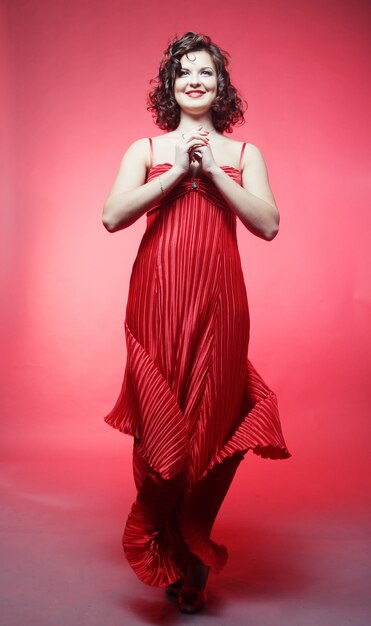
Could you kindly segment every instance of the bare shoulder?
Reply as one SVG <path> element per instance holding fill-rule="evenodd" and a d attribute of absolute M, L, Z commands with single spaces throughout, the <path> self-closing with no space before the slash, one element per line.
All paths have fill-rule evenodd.
<path fill-rule="evenodd" d="M 149 165 L 150 154 L 149 139 L 146 137 L 140 138 L 134 141 L 130 144 L 122 158 L 123 161 L 126 161 L 134 159 L 137 163 L 138 160 L 142 162 L 145 166 Z"/>
<path fill-rule="evenodd" d="M 248 167 L 260 167 L 265 166 L 265 162 L 261 150 L 254 144 L 246 142 L 243 164 Z"/>
<path fill-rule="evenodd" d="M 164 149 L 166 150 L 169 146 L 173 146 L 175 141 L 177 137 L 177 133 L 175 131 L 171 131 L 169 132 L 165 132 L 161 134 L 154 136 L 151 138 L 154 146 L 158 148 L 160 148 L 160 150 Z"/>
<path fill-rule="evenodd" d="M 243 142 L 238 140 L 233 139 L 221 133 L 216 135 L 216 138 L 219 143 L 224 146 L 230 148 L 232 152 L 233 151 L 237 150 L 242 147 Z"/>
<path fill-rule="evenodd" d="M 149 143 L 148 138 L 141 138 L 132 142 L 128 147 L 122 157 L 117 173 L 106 202 L 113 196 L 119 193 L 127 191 L 140 186 L 145 182 L 149 164 L 150 154 Z"/>
<path fill-rule="evenodd" d="M 174 131 L 169 131 L 152 137 L 153 155 L 153 159 L 155 163 L 173 162 L 174 158 L 174 147 L 177 140 L 179 138 L 177 133 Z"/>
<path fill-rule="evenodd" d="M 242 166 L 242 183 L 244 188 L 277 208 L 274 196 L 270 186 L 268 173 L 265 161 L 262 154 L 261 150 L 254 144 L 246 142 L 245 151 Z"/>
<path fill-rule="evenodd" d="M 167 131 L 152 137 L 152 140 L 157 143 L 165 143 L 169 142 L 174 141 L 177 135 L 176 131 Z"/>
<path fill-rule="evenodd" d="M 238 168 L 242 147 L 244 142 L 230 138 L 225 135 L 221 133 L 219 133 L 213 137 L 215 137 L 213 147 L 215 146 L 215 153 L 216 159 L 219 163 L 234 165 L 235 163 Z"/>

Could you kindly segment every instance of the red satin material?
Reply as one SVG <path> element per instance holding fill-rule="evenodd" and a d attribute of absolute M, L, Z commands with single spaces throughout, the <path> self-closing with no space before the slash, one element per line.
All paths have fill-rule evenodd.
<path fill-rule="evenodd" d="M 133 456 L 134 477 L 138 493 L 127 520 L 123 538 L 123 545 L 127 559 L 139 578 L 148 585 L 164 586 L 184 576 L 189 550 L 218 573 L 227 560 L 227 549 L 210 538 L 213 523 L 239 464 L 249 449 L 264 458 L 285 459 L 290 457 L 281 429 L 276 396 L 267 386 L 248 359 L 249 325 L 248 303 L 236 235 L 236 217 L 208 177 L 184 178 L 166 197 L 147 212 L 147 225 L 131 273 L 125 323 L 127 361 L 122 389 L 113 410 L 103 419 L 111 426 L 134 437 Z M 148 181 L 170 168 L 171 163 L 162 163 L 150 168 Z M 224 171 L 241 185 L 241 173 L 235 167 L 223 166 Z"/>

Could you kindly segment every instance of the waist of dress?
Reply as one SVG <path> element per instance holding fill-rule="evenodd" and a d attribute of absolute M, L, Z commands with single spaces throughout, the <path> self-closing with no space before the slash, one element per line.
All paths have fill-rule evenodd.
<path fill-rule="evenodd" d="M 146 213 L 147 216 L 152 214 L 162 209 L 166 209 L 171 204 L 177 200 L 189 194 L 194 196 L 196 200 L 197 195 L 201 195 L 205 200 L 216 206 L 220 209 L 230 212 L 230 210 L 224 199 L 214 185 L 205 177 L 200 178 L 192 177 L 184 179 L 170 191 L 167 194 L 164 198 L 160 197 L 158 201 L 152 205 Z M 235 217 L 234 212 L 230 213 Z"/>

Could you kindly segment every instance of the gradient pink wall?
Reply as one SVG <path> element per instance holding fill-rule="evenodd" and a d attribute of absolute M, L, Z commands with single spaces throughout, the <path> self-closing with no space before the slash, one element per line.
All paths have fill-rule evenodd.
<path fill-rule="evenodd" d="M 156 74 L 160 56 L 169 39 L 190 29 L 207 33 L 232 55 L 231 77 L 249 104 L 245 126 L 236 129 L 231 137 L 258 144 L 267 162 L 271 185 L 281 213 L 281 232 L 271 243 L 255 238 L 239 223 L 239 241 L 251 311 L 251 361 L 278 395 L 284 434 L 293 457 L 285 462 L 262 460 L 252 455 L 240 471 L 260 482 L 268 481 L 281 492 L 293 494 L 292 506 L 303 491 L 317 503 L 363 502 L 369 470 L 370 408 L 370 158 L 369 113 L 370 81 L 370 6 L 368 2 L 255 0 L 226 2 L 216 9 L 214 0 L 197 3 L 148 2 L 33 0 L 8 2 L 3 12 L 1 63 L 6 89 L 1 106 L 6 121 L 2 133 L 2 163 L 5 174 L 2 192 L 1 244 L 3 289 L 1 314 L 2 342 L 2 433 L 9 455 L 37 449 L 131 450 L 131 440 L 102 423 L 119 393 L 125 364 L 124 317 L 130 272 L 145 225 L 145 216 L 128 229 L 110 235 L 101 224 L 102 208 L 124 151 L 135 138 L 159 134 L 144 104 L 150 78 Z"/>

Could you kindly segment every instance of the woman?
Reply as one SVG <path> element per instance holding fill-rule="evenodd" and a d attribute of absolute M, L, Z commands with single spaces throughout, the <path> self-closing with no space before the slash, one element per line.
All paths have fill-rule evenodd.
<path fill-rule="evenodd" d="M 276 399 L 247 358 L 249 335 L 249 310 L 236 236 L 236 217 L 256 236 L 272 241 L 279 229 L 279 215 L 270 186 L 263 158 L 257 146 L 232 140 L 222 134 L 243 121 L 242 101 L 229 79 L 227 55 L 206 36 L 190 32 L 171 42 L 163 56 L 154 89 L 149 96 L 149 106 L 159 127 L 167 132 L 156 137 L 140 139 L 131 144 L 122 159 L 120 169 L 103 209 L 103 224 L 110 233 L 127 227 L 146 212 L 147 224 L 131 274 L 125 322 L 127 361 L 122 390 L 113 409 L 104 419 L 110 425 L 134 437 L 133 456 L 134 478 L 138 493 L 126 523 L 122 544 L 130 565 L 143 583 L 167 587 L 167 592 L 177 597 L 181 612 L 195 612 L 205 604 L 208 570 L 219 572 L 227 560 L 227 549 L 210 538 L 213 523 L 241 460 L 249 449 L 263 457 L 275 459 L 291 457 L 282 435 Z"/>

